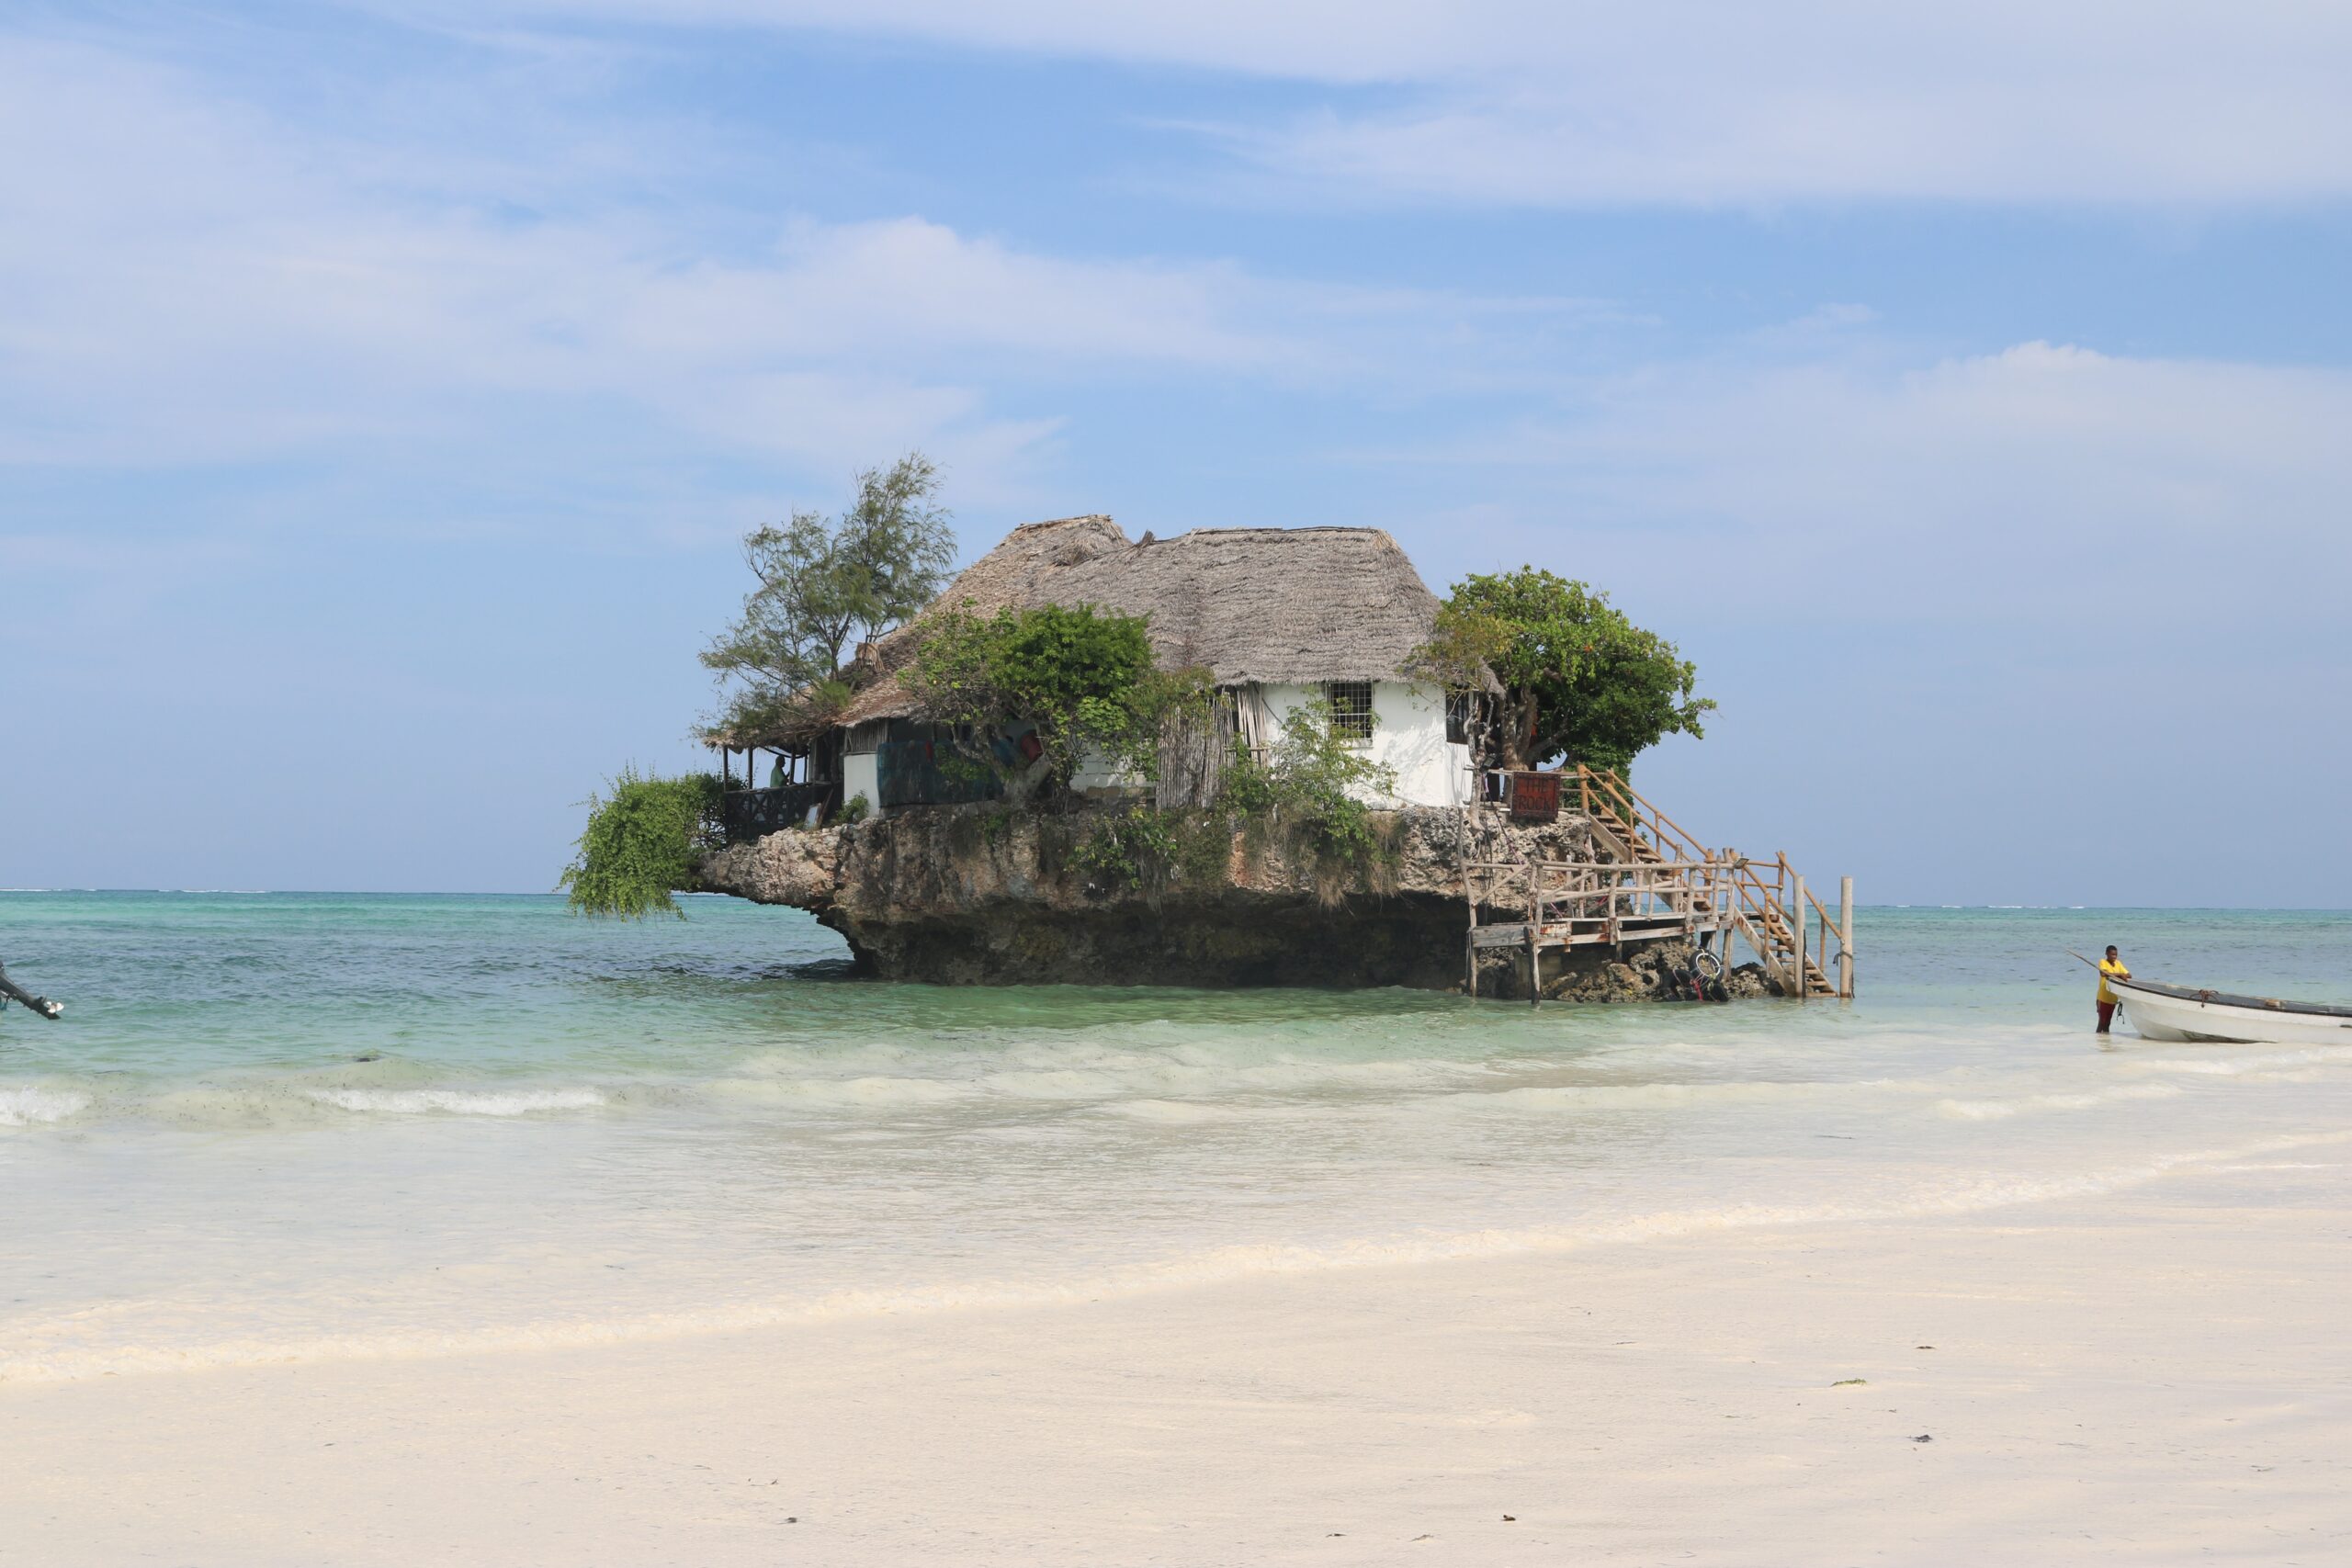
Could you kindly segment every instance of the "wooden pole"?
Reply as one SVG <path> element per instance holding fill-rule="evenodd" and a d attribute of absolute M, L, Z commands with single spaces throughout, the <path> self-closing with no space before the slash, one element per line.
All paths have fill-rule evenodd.
<path fill-rule="evenodd" d="M 1477 997 L 1477 971 L 1476 933 L 1478 922 L 1475 857 L 1476 847 L 1465 811 L 1464 825 L 1465 831 L 1463 871 L 1467 926 L 1465 940 L 1466 992 L 1473 1000 Z"/>
<path fill-rule="evenodd" d="M 1540 866 L 1531 863 L 1529 867 L 1530 891 L 1527 933 L 1528 954 L 1530 963 L 1531 1007 L 1539 1006 L 1541 998 L 1539 932 L 1540 929 L 1542 872 Z"/>
<path fill-rule="evenodd" d="M 1792 904 L 1795 969 L 1794 983 L 1799 999 L 1809 999 L 1809 987 L 1806 975 L 1807 963 L 1806 947 L 1806 887 L 1804 878 L 1800 874 L 1793 877 L 1793 897 Z"/>
<path fill-rule="evenodd" d="M 1854 954 L 1853 950 L 1854 886 L 1852 876 L 1847 875 L 1840 878 L 1839 919 L 1839 955 L 1841 998 L 1849 1002 L 1854 998 Z"/>

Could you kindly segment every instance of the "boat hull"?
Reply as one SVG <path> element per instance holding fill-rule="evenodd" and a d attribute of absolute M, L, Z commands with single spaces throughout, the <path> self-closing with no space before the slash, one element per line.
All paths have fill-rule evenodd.
<path fill-rule="evenodd" d="M 2161 1041 L 2352 1045 L 2352 1019 L 2216 1000 L 2209 1001 L 2163 995 L 2121 981 L 2113 985 L 2127 1022 L 2143 1038 Z"/>

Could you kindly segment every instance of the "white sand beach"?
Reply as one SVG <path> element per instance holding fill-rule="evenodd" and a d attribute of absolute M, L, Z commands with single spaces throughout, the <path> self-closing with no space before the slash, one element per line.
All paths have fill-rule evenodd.
<path fill-rule="evenodd" d="M 2352 1559 L 2352 1346 L 2343 1329 L 2352 1221 L 2352 1145 L 2330 1140 L 2212 1154 L 2100 1192 L 1939 1216 L 1747 1224 L 1553 1252 L 1286 1274 L 1050 1306 L 944 1311 L 551 1350 L 115 1375 L 0 1390 L 0 1562 L 49 1564 L 1230 1563 L 1585 1563 L 2341 1562 Z"/>

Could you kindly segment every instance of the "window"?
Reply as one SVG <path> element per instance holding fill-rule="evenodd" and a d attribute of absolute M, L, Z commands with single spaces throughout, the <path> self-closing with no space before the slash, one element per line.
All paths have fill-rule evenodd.
<path fill-rule="evenodd" d="M 1327 693 L 1332 715 L 1332 729 L 1334 736 L 1353 743 L 1369 744 L 1374 729 L 1373 686 L 1370 682 L 1334 682 L 1327 683 Z"/>
<path fill-rule="evenodd" d="M 1450 744 L 1469 744 L 1476 697 L 1470 693 L 1452 693 L 1446 696 L 1446 718 L 1445 739 Z"/>

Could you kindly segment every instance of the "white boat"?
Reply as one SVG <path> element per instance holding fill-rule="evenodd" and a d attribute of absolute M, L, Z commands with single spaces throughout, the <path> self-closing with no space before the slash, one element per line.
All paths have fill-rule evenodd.
<path fill-rule="evenodd" d="M 2126 1020 L 2142 1036 L 2152 1040 L 2232 1043 L 2268 1043 L 2352 1046 L 2352 1008 L 2236 995 L 2146 981 L 2109 978 Z"/>

